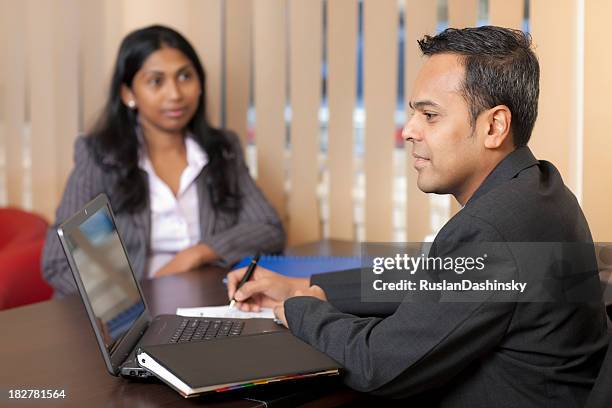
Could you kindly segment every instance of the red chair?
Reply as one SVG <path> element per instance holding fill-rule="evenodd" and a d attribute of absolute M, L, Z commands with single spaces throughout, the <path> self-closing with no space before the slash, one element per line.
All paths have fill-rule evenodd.
<path fill-rule="evenodd" d="M 54 290 L 42 279 L 40 265 L 41 256 L 48 224 L 43 218 L 35 214 L 13 208 L 2 208 L 0 212 L 0 310 L 11 308 L 50 299 Z"/>

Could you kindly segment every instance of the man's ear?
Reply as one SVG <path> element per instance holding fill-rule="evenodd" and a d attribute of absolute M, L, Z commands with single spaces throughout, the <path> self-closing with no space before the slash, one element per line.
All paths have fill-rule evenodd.
<path fill-rule="evenodd" d="M 123 84 L 121 86 L 121 98 L 123 103 L 130 109 L 134 109 L 136 106 L 135 98 L 133 92 L 127 85 Z"/>
<path fill-rule="evenodd" d="M 484 116 L 488 126 L 487 134 L 485 135 L 484 146 L 489 149 L 495 149 L 499 148 L 507 141 L 511 143 L 510 124 L 511 126 L 511 112 L 507 106 L 503 105 L 498 105 L 488 110 Z"/>

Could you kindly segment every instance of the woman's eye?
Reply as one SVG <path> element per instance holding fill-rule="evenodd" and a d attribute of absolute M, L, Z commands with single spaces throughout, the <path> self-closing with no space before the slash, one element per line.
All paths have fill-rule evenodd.
<path fill-rule="evenodd" d="M 191 79 L 191 73 L 185 72 L 180 74 L 178 79 L 181 81 L 186 81 L 190 79 Z"/>
<path fill-rule="evenodd" d="M 149 79 L 148 84 L 152 86 L 157 86 L 161 85 L 162 81 L 162 79 L 158 77 L 154 77 L 154 78 Z"/>

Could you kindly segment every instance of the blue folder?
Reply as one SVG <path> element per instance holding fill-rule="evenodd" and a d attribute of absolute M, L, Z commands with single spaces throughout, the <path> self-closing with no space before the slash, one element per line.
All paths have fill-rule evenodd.
<path fill-rule="evenodd" d="M 361 267 L 361 258 L 357 257 L 314 256 L 293 256 L 267 255 L 260 258 L 258 265 L 286 276 L 295 277 L 308 277 L 315 274 L 359 268 Z M 235 269 L 247 266 L 251 261 L 253 257 L 245 257 L 234 266 Z"/>

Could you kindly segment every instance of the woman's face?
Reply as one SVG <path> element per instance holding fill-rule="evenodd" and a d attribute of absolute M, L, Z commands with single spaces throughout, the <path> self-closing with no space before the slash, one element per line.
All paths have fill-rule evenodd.
<path fill-rule="evenodd" d="M 141 68 L 134 76 L 131 88 L 123 84 L 122 91 L 122 99 L 125 105 L 130 108 L 138 110 L 139 120 L 144 131 L 153 130 L 169 133 L 178 133 L 182 132 L 193 116 L 198 106 L 200 93 L 200 81 L 192 62 L 180 51 L 174 48 L 164 47 L 153 53 L 146 59 Z"/>

